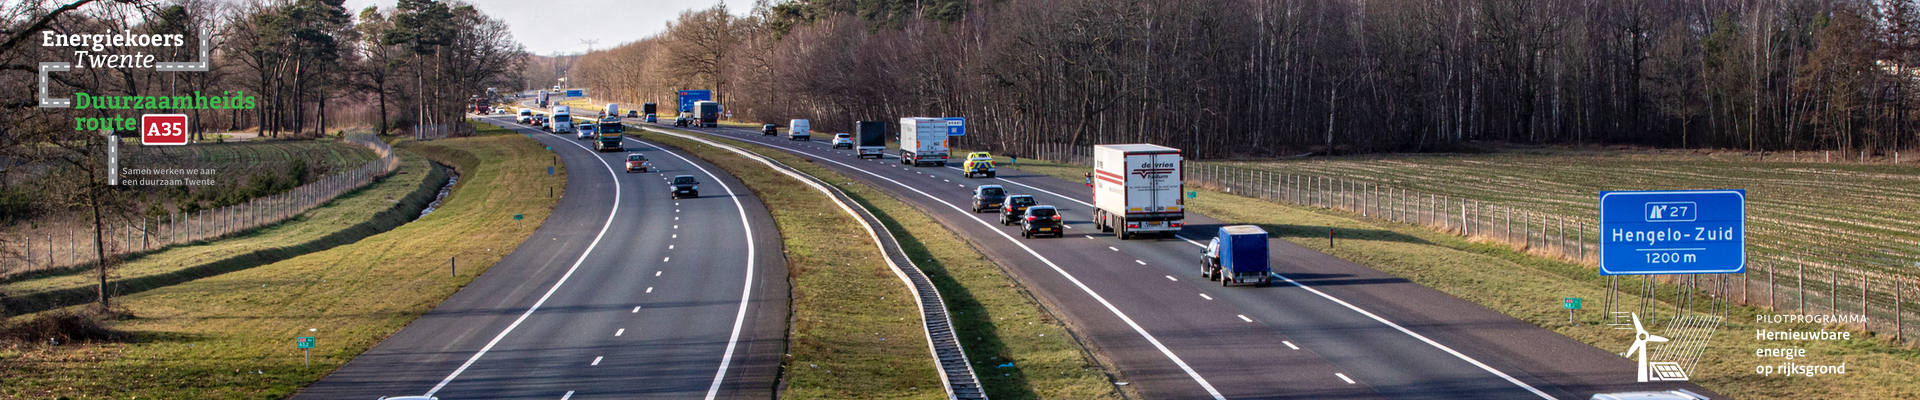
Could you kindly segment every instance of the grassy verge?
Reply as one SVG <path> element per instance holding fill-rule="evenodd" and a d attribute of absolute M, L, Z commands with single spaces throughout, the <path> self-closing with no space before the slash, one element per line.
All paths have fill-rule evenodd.
<path fill-rule="evenodd" d="M 460 168 L 464 178 L 440 209 L 419 220 L 351 244 L 266 265 L 118 298 L 129 317 L 107 322 L 110 328 L 131 333 L 132 340 L 118 343 L 77 343 L 49 348 L 19 343 L 0 350 L 0 397 L 7 398 L 279 398 L 317 380 L 437 305 L 520 244 L 549 214 L 556 200 L 547 196 L 545 186 L 562 186 L 566 176 L 544 174 L 551 156 L 542 146 L 521 136 L 505 135 L 402 144 L 403 148 Z M 298 336 L 317 336 L 312 368 L 302 366 L 301 353 L 291 341 Z M 460 276 L 448 277 L 445 261 L 454 256 L 460 257 Z M 512 214 L 526 214 L 525 225 L 512 221 Z"/>
<path fill-rule="evenodd" d="M 1087 355 L 1083 347 L 1002 270 L 950 230 L 918 210 L 866 185 L 840 184 L 840 188 L 875 214 L 895 235 L 905 251 L 937 287 L 948 306 L 954 327 L 990 399 L 1068 398 L 1118 398 L 1103 372 Z M 813 378 L 808 357 L 830 356 L 838 352 L 865 351 L 859 341 L 843 342 L 852 348 L 802 346 L 806 342 L 796 339 L 791 371 L 789 394 L 808 396 L 836 394 L 795 389 Z M 643 138 L 694 150 L 703 157 L 723 156 L 725 161 L 708 158 L 718 164 L 764 172 L 734 171 L 737 176 L 775 174 L 727 152 L 656 133 L 641 133 Z M 803 158 L 737 141 L 709 138 L 757 152 L 829 182 L 854 182 L 849 178 Z M 807 328 L 809 336 L 872 336 L 865 330 L 795 323 L 796 338 Z M 879 255 L 862 231 L 854 238 L 826 244 L 836 252 Z M 918 321 L 907 321 L 918 347 L 900 350 L 917 353 L 917 368 L 933 372 Z M 770 176 L 805 193 L 812 199 L 794 210 L 817 210 L 829 199 L 784 176 Z M 811 270 L 795 278 L 795 313 L 804 315 L 800 292 L 818 282 L 806 282 L 809 274 L 815 279 L 825 278 Z M 906 319 L 915 319 L 911 301 L 906 302 Z M 850 388 L 856 382 L 820 382 Z M 899 284 L 890 273 L 878 278 Z M 767 202 L 779 218 L 779 208 L 771 201 Z M 791 232 L 788 236 L 790 253 L 794 251 Z M 855 223 L 841 214 L 836 214 L 848 224 Z M 884 397 L 851 392 L 859 397 Z M 859 294 L 855 298 L 872 298 L 872 294 Z M 885 269 L 884 263 L 871 268 Z M 904 288 L 895 290 L 904 297 Z"/>
<path fill-rule="evenodd" d="M 150 253 L 135 255 L 113 269 L 110 287 L 114 293 L 127 294 L 221 273 L 258 266 L 352 242 L 411 221 L 429 203 L 445 176 L 422 157 L 401 152 L 402 165 L 396 172 L 361 189 L 338 197 L 323 205 L 282 222 L 212 241 L 193 242 Z M 93 298 L 93 288 L 98 282 L 91 266 L 42 272 L 0 284 L 0 293 L 6 293 L 5 311 L 16 314 L 87 302 Z"/>

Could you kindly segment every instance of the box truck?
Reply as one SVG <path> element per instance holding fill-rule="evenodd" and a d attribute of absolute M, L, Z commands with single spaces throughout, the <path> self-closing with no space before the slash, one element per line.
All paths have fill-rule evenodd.
<path fill-rule="evenodd" d="M 1171 236 L 1183 227 L 1184 209 L 1182 174 L 1182 158 L 1179 149 L 1149 144 L 1116 144 L 1094 146 L 1094 224 L 1103 232 L 1115 232 L 1122 240 L 1143 234 Z"/>
<path fill-rule="evenodd" d="M 944 167 L 948 157 L 948 146 L 947 121 L 943 118 L 900 118 L 900 129 L 901 163 L 917 166 L 927 164 Z"/>
<path fill-rule="evenodd" d="M 619 107 L 617 103 L 606 103 L 603 112 L 603 116 L 619 116 Z"/>
<path fill-rule="evenodd" d="M 717 122 L 721 112 L 721 104 L 713 101 L 699 101 L 694 104 L 694 115 L 695 125 L 702 127 L 717 127 Z"/>
<path fill-rule="evenodd" d="M 1234 283 L 1249 282 L 1264 286 L 1269 283 L 1270 273 L 1267 232 L 1256 226 L 1246 225 L 1220 227 L 1216 236 L 1209 244 L 1203 254 L 1201 266 L 1202 276 L 1212 280 L 1219 280 L 1224 287 Z"/>
<path fill-rule="evenodd" d="M 570 133 L 574 131 L 574 122 L 571 117 L 569 106 L 556 106 L 548 125 L 550 132 L 558 134 Z"/>
<path fill-rule="evenodd" d="M 883 157 L 886 146 L 886 126 L 884 121 L 857 121 L 855 132 L 856 158 L 863 158 L 871 157 L 877 159 Z"/>

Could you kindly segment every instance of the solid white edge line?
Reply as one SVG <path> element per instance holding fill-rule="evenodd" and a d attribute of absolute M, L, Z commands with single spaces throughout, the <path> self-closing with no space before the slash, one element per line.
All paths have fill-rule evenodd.
<path fill-rule="evenodd" d="M 1041 255 L 1025 244 L 999 229 L 989 229 L 1018 246 L 1062 275 L 1079 288 L 1091 296 L 1123 321 L 1171 360 L 1200 385 L 1215 399 L 1225 400 L 1224 396 L 1198 373 L 1151 334 L 1099 294 L 1047 258 Z M 815 159 L 834 163 L 890 182 L 931 199 L 940 204 L 949 206 L 957 212 L 965 210 L 957 206 L 898 181 L 840 162 L 824 158 Z M 971 213 L 965 213 L 972 219 L 985 226 L 993 228 L 993 226 Z"/>
<path fill-rule="evenodd" d="M 793 178 L 827 196 L 851 218 L 860 221 L 860 214 L 853 210 L 849 204 L 833 196 L 831 191 L 817 182 L 789 169 L 780 168 L 765 157 L 733 146 L 716 142 L 684 133 L 678 133 L 657 129 L 651 129 L 655 132 L 703 143 L 727 150 L 759 162 L 773 170 Z M 912 294 L 917 307 L 924 310 L 926 305 L 921 302 L 921 292 L 912 286 L 912 282 L 892 259 L 883 257 L 889 267 Z M 876 247 L 884 252 L 884 246 L 875 230 L 869 224 L 861 223 L 861 227 L 868 232 Z M 921 327 L 927 339 L 929 354 L 937 354 L 932 342 L 933 332 L 923 323 Z M 952 385 L 947 374 L 940 374 L 943 387 L 948 394 L 952 395 Z M 967 361 L 968 374 L 973 375 L 971 363 Z M 937 291 L 930 294 L 936 299 L 941 299 Z M 963 350 L 960 355 L 962 361 L 968 360 Z M 933 360 L 938 367 L 939 360 Z"/>
<path fill-rule="evenodd" d="M 722 359 L 705 399 L 710 400 L 717 398 L 725 376 L 728 370 L 743 327 L 751 296 L 755 258 L 755 245 L 751 226 L 738 195 L 724 181 L 702 166 L 679 154 L 672 152 L 665 152 L 688 163 L 708 175 L 725 190 L 735 205 L 746 235 L 748 253 L 743 291 L 735 322 Z M 622 135 L 624 139 L 644 143 L 636 139 Z"/>
<path fill-rule="evenodd" d="M 1439 349 L 1480 368 L 1545 399 L 1556 399 L 1542 391 L 1486 364 L 1374 314 L 1344 301 L 1276 273 L 1270 273 L 1271 276 L 1284 280 L 1295 286 L 1305 289 L 1319 296 L 1334 302 L 1386 325 Z M 993 179 L 1045 193 L 1091 207 L 1091 204 L 1031 186 L 996 177 Z M 1205 245 L 1184 236 L 1175 236 L 1203 249 Z"/>
<path fill-rule="evenodd" d="M 621 186 L 618 175 L 604 158 L 594 157 L 601 161 L 615 184 L 615 199 L 614 204 L 602 228 L 573 264 L 534 304 L 453 372 L 424 394 L 430 398 L 466 370 L 543 305 L 577 270 L 596 247 L 609 229 L 617 214 L 621 198 Z M 577 143 L 573 143 L 578 147 L 592 151 Z"/>

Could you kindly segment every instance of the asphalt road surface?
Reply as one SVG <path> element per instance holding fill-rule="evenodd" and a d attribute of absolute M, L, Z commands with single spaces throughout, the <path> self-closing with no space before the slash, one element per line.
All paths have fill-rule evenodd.
<path fill-rule="evenodd" d="M 527 240 L 480 277 L 422 317 L 296 396 L 303 399 L 374 399 L 384 396 L 429 394 L 444 399 L 773 398 L 785 344 L 788 289 L 779 236 L 765 207 L 750 191 L 723 170 L 692 157 L 628 139 L 628 150 L 645 155 L 658 170 L 641 173 L 624 172 L 625 152 L 595 153 L 591 142 L 515 124 L 509 114 L 482 119 L 530 135 L 552 148 L 570 172 L 564 196 L 550 217 Z M 701 182 L 699 198 L 669 199 L 667 177 L 692 174 Z"/>
<path fill-rule="evenodd" d="M 804 142 L 737 128 L 675 129 L 668 123 L 647 126 L 743 140 L 805 156 L 925 210 L 1011 271 L 1121 372 L 1119 377 L 1148 399 L 1230 398 L 1585 399 L 1594 393 L 1682 388 L 1716 397 L 1714 393 L 1685 382 L 1635 383 L 1633 361 L 1410 281 L 1280 240 L 1270 242 L 1276 284 L 1266 287 L 1223 287 L 1199 276 L 1199 253 L 1223 222 L 1190 212 L 1179 238 L 1126 240 L 1092 229 L 1089 189 L 1081 183 L 1001 167 L 996 178 L 965 178 L 955 162 L 944 168 L 902 166 L 892 153 L 880 160 L 858 160 L 850 150 L 830 148 L 831 132 L 851 131 L 815 126 L 816 141 Z M 1070 228 L 1064 238 L 1021 239 L 1015 227 L 1000 225 L 995 214 L 968 212 L 972 186 L 1000 184 L 1012 194 L 1033 194 L 1041 204 L 1059 206 Z"/>

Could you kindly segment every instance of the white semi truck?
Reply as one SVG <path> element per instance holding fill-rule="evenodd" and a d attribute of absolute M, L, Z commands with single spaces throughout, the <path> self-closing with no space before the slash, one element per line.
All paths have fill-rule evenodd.
<path fill-rule="evenodd" d="M 574 132 L 574 126 L 575 122 L 571 118 L 569 106 L 555 106 L 551 119 L 548 123 L 548 128 L 551 133 L 560 134 L 570 133 Z"/>
<path fill-rule="evenodd" d="M 949 122 L 943 118 L 900 118 L 900 155 L 901 163 L 917 166 L 927 164 L 944 167 L 949 155 L 947 127 Z"/>
<path fill-rule="evenodd" d="M 1094 221 L 1096 228 L 1103 232 L 1115 232 L 1122 240 L 1145 234 L 1171 236 L 1183 227 L 1184 207 L 1183 165 L 1180 150 L 1168 147 L 1149 144 L 1117 144 L 1094 146 Z"/>

